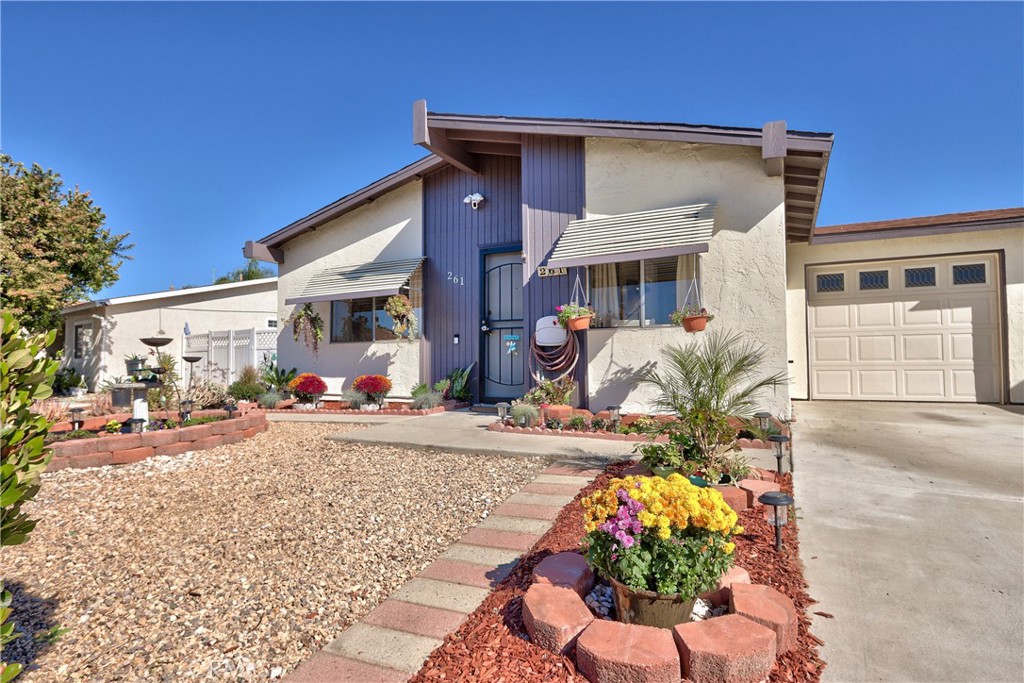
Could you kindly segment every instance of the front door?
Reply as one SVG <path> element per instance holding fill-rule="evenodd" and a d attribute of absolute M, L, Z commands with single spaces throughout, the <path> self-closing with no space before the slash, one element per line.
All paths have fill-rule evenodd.
<path fill-rule="evenodd" d="M 526 384 L 525 357 L 527 351 L 523 323 L 523 266 L 520 251 L 486 254 L 483 263 L 483 308 L 481 318 L 482 400 L 486 402 L 502 401 L 523 396 Z"/>

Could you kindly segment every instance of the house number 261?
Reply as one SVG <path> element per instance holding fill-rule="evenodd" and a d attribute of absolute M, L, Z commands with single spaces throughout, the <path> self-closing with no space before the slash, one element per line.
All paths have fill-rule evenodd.
<path fill-rule="evenodd" d="M 465 280 L 463 276 L 453 274 L 453 271 L 447 271 L 447 280 L 454 285 L 459 286 L 464 286 Z"/>

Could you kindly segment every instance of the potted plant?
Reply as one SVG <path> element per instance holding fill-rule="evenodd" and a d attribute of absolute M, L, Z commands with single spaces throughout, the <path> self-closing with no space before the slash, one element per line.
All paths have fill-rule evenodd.
<path fill-rule="evenodd" d="M 522 427 L 533 427 L 539 419 L 540 414 L 537 408 L 532 405 L 525 403 L 519 403 L 511 407 L 511 415 L 514 426 Z"/>
<path fill-rule="evenodd" d="M 75 386 L 70 388 L 70 396 L 78 398 L 85 396 L 88 390 L 84 375 L 80 375 L 78 384 Z"/>
<path fill-rule="evenodd" d="M 294 378 L 289 384 L 288 388 L 299 402 L 294 404 L 294 408 L 300 410 L 310 410 L 315 409 L 320 398 L 328 389 L 324 380 L 314 373 L 303 373 Z"/>
<path fill-rule="evenodd" d="M 592 308 L 572 302 L 567 304 L 556 306 L 557 318 L 560 325 L 567 330 L 574 331 L 584 330 L 589 328 L 595 312 Z"/>
<path fill-rule="evenodd" d="M 656 476 L 664 478 L 678 471 L 684 462 L 682 454 L 674 444 L 650 443 L 637 443 L 633 452 L 641 454 L 641 462 L 649 468 Z"/>
<path fill-rule="evenodd" d="M 137 354 L 133 354 L 125 357 L 126 371 L 128 375 L 133 376 L 139 374 L 145 368 L 146 358 Z"/>
<path fill-rule="evenodd" d="M 403 294 L 397 294 L 389 297 L 385 303 L 384 310 L 394 321 L 392 331 L 399 337 L 405 336 L 407 331 L 409 340 L 414 339 L 417 333 L 417 319 L 414 313 L 414 307 L 409 297 Z"/>
<path fill-rule="evenodd" d="M 694 603 L 700 594 L 713 589 L 732 563 L 734 547 L 731 537 L 743 532 L 736 513 L 727 505 L 719 492 L 713 489 L 696 487 L 680 474 L 671 474 L 667 478 L 630 476 L 611 480 L 607 487 L 582 499 L 586 534 L 582 548 L 591 567 L 611 583 L 618 621 L 667 628 L 689 621 Z"/>
<path fill-rule="evenodd" d="M 707 308 L 690 305 L 682 309 L 678 309 L 670 314 L 670 322 L 674 325 L 683 327 L 685 331 L 690 332 L 703 331 L 706 327 L 707 323 L 714 319 L 714 316 L 710 314 Z"/>
<path fill-rule="evenodd" d="M 382 408 L 385 398 L 392 388 L 392 383 L 388 378 L 382 375 L 362 375 L 355 378 L 352 384 L 352 389 L 363 393 L 376 403 L 378 408 Z"/>

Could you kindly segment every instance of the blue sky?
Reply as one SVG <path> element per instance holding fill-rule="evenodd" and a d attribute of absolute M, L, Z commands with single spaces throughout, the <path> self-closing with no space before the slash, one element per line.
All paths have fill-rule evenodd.
<path fill-rule="evenodd" d="M 790 128 L 836 133 L 819 225 L 1024 205 L 1024 3 L 939 3 L 659 4 L 25 3 L 2 3 L 2 148 L 16 159 L 54 168 L 70 183 L 91 191 L 114 231 L 130 231 L 136 247 L 108 296 L 205 283 L 242 263 L 240 247 L 425 154 L 411 143 L 411 103 L 424 96 L 435 111 L 671 121 L 760 127 L 767 120 L 785 119 Z"/>

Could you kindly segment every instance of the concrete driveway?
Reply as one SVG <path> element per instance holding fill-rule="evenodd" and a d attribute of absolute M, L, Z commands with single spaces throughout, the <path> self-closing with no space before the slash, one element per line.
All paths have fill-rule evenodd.
<path fill-rule="evenodd" d="M 813 632 L 825 642 L 822 653 L 828 664 L 824 677 L 827 681 L 1021 681 L 1024 676 L 1024 413 L 1019 407 L 851 402 L 802 402 L 795 405 L 795 499 L 799 509 L 801 550 L 812 597 L 820 602 L 813 610 L 834 614 L 832 619 L 814 616 Z"/>

